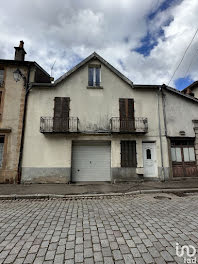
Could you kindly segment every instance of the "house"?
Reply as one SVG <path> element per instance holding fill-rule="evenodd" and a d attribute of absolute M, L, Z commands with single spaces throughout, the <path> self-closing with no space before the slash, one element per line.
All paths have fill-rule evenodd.
<path fill-rule="evenodd" d="M 194 145 L 195 139 L 194 121 L 198 110 L 198 100 L 164 85 L 136 85 L 95 52 L 88 57 L 53 83 L 32 83 L 28 101 L 22 167 L 22 183 L 56 183 L 109 181 L 113 182 L 139 180 L 145 179 L 164 180 L 187 177 L 185 173 L 176 175 L 174 166 L 186 161 L 178 159 L 177 138 L 187 139 L 191 138 Z M 192 177 L 197 176 L 197 157 L 189 145 L 188 151 L 189 161 L 193 168 Z M 185 105 L 186 114 L 184 114 L 185 120 L 181 120 L 181 103 Z M 186 166 L 182 166 L 182 170 L 186 170 Z M 186 124 L 191 126 L 186 130 Z M 183 146 L 181 151 L 186 153 Z M 191 115 L 191 109 L 191 105 L 193 110 Z"/>
<path fill-rule="evenodd" d="M 170 172 L 169 179 L 186 179 L 195 177 L 198 177 L 198 172 L 197 168 L 198 164 L 198 105 L 198 99 L 167 86 L 162 86 L 163 109 L 164 113 L 163 113 L 165 125 L 165 134 L 167 139 L 169 152 Z"/>
<path fill-rule="evenodd" d="M 23 132 L 24 114 L 27 97 L 28 86 L 29 82 L 43 82 L 47 83 L 50 82 L 50 76 L 35 62 L 25 61 L 24 41 L 20 41 L 19 47 L 15 47 L 15 55 L 14 60 L 8 60 L 0 59 L 0 183 L 17 183 L 19 180 L 19 173 L 18 168 L 22 157 L 20 153 L 22 153 L 21 143 L 23 138 Z"/>
<path fill-rule="evenodd" d="M 181 91 L 185 94 L 187 94 L 195 97 L 198 98 L 198 81 L 193 82 L 191 85 L 190 85 Z"/>

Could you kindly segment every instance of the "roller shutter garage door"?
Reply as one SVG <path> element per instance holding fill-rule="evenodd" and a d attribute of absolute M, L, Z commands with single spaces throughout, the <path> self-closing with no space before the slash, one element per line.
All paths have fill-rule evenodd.
<path fill-rule="evenodd" d="M 111 151 L 110 142 L 75 142 L 73 143 L 72 152 L 72 181 L 74 182 L 97 181 L 110 181 L 111 179 L 110 174 L 110 170 L 111 158 L 110 160 L 111 155 Z"/>

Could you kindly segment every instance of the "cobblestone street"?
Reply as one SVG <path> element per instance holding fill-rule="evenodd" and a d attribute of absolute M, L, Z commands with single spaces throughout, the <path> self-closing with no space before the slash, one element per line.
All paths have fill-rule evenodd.
<path fill-rule="evenodd" d="M 165 199 L 155 199 L 154 196 L 163 196 L 160 194 L 146 194 L 142 195 L 96 199 L 62 200 L 64 199 L 40 200 L 20 200 L 0 201 L 0 263 L 64 263 L 68 264 L 77 263 L 125 263 L 129 264 L 152 263 L 160 264 L 167 263 L 184 263 L 184 258 L 176 256 L 175 246 L 177 241 L 181 245 L 193 245 L 197 251 L 198 239 L 198 195 L 193 195 L 181 197 L 174 195 L 163 195 L 168 197 Z"/>

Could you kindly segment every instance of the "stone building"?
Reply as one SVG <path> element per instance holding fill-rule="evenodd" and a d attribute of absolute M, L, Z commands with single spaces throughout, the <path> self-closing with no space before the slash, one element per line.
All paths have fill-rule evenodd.
<path fill-rule="evenodd" d="M 20 165 L 22 149 L 23 135 L 24 113 L 25 113 L 28 91 L 30 82 L 49 83 L 50 81 L 50 76 L 35 62 L 29 61 L 25 61 L 25 53 L 23 41 L 20 41 L 19 47 L 15 47 L 15 55 L 13 60 L 0 59 L 0 183 L 16 183 L 20 181 Z"/>

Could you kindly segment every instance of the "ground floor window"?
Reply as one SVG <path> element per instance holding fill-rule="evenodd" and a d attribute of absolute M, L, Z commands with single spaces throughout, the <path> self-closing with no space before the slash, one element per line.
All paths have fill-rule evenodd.
<path fill-rule="evenodd" d="M 172 161 L 175 162 L 195 162 L 195 155 L 194 144 L 194 140 L 171 140 L 171 153 Z"/>
<path fill-rule="evenodd" d="M 196 160 L 195 155 L 194 143 L 194 139 L 184 138 L 180 139 L 171 139 L 171 156 L 172 162 L 173 176 L 176 177 L 197 177 L 198 175 Z"/>
<path fill-rule="evenodd" d="M 121 167 L 136 167 L 137 162 L 136 159 L 136 141 L 121 141 Z"/>
<path fill-rule="evenodd" d="M 2 167 L 3 159 L 4 145 L 4 136 L 0 136 L 0 169 Z"/>

